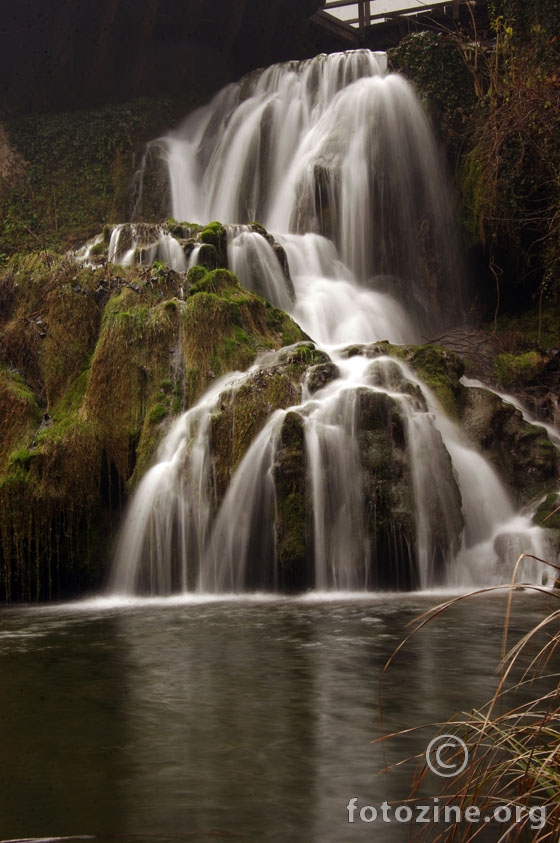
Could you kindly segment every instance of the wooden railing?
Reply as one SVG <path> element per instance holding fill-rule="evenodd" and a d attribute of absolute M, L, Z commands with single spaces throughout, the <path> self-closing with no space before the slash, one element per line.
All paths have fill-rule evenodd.
<path fill-rule="evenodd" d="M 375 8 L 376 0 L 328 0 L 323 7 L 323 11 L 328 12 L 334 9 L 340 9 L 351 6 L 358 6 L 358 17 L 346 20 L 346 23 L 353 26 L 357 25 L 361 34 L 364 34 L 366 29 L 377 21 L 385 19 L 392 19 L 411 14 L 414 10 L 421 14 L 424 10 L 420 8 L 416 10 L 409 8 L 394 12 L 375 12 Z M 459 16 L 459 4 L 465 0 L 450 0 L 446 3 L 431 3 L 427 0 L 425 1 L 426 11 L 431 11 L 433 7 L 442 6 L 446 5 L 451 7 L 452 17 L 456 20 Z"/>

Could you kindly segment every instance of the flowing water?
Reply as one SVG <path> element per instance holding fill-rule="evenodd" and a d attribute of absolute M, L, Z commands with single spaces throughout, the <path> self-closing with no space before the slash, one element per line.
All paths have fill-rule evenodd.
<path fill-rule="evenodd" d="M 226 222 L 229 265 L 244 285 L 289 312 L 337 366 L 337 379 L 312 393 L 303 385 L 299 404 L 273 413 L 243 458 L 219 507 L 214 487 L 211 417 L 220 406 L 222 393 L 235 391 L 281 358 L 268 355 L 246 373 L 235 373 L 213 386 L 198 404 L 175 422 L 134 498 L 122 536 L 110 590 L 116 593 L 229 592 L 283 589 L 275 529 L 279 518 L 275 476 L 285 419 L 295 411 L 303 426 L 312 523 L 308 542 L 311 568 L 298 582 L 319 589 L 429 588 L 436 584 L 483 584 L 508 580 L 515 558 L 524 551 L 541 557 L 547 552 L 541 531 L 531 526 L 529 516 L 519 517 L 496 472 L 448 419 L 431 391 L 399 360 L 343 352 L 343 345 L 388 340 L 393 343 L 418 343 L 426 326 L 443 325 L 446 301 L 452 303 L 459 320 L 461 281 L 451 202 L 436 148 L 422 109 L 409 85 L 399 77 L 385 74 L 385 55 L 360 51 L 271 67 L 222 90 L 209 105 L 193 113 L 177 131 L 153 143 L 167 169 L 174 218 L 192 223 Z M 412 527 L 397 521 L 382 542 L 368 512 L 359 417 L 365 394 L 398 414 L 407 451 Z M 146 232 L 141 223 L 113 229 L 108 260 L 149 262 L 159 255 L 177 269 L 186 269 L 186 256 L 168 232 Z M 540 564 L 527 561 L 520 573 L 524 581 L 540 578 Z M 250 223 L 254 218 L 267 227 L 275 238 Z M 194 265 L 200 245 L 189 254 L 188 266 Z"/>
<path fill-rule="evenodd" d="M 416 761 L 380 775 L 384 767 L 423 752 L 437 730 L 433 725 L 386 744 L 370 743 L 384 733 L 432 723 L 486 702 L 495 688 L 505 602 L 496 595 L 466 600 L 416 634 L 396 658 L 382 682 L 383 726 L 379 724 L 378 685 L 384 664 L 404 636 L 407 623 L 444 598 L 440 595 L 382 595 L 355 598 L 341 595 L 294 598 L 183 598 L 122 602 L 97 600 L 80 605 L 4 609 L 0 615 L 0 672 L 3 678 L 0 725 L 0 839 L 93 834 L 99 843 L 242 840 L 251 843 L 345 843 L 349 841 L 400 843 L 409 838 L 406 824 L 348 822 L 347 803 L 356 796 L 360 805 L 378 805 L 386 799 L 398 806 L 408 795 Z M 521 593 L 513 605 L 512 640 L 541 618 L 544 598 Z M 428 802 L 440 793 L 441 782 L 435 776 L 426 780 L 422 794 Z"/>

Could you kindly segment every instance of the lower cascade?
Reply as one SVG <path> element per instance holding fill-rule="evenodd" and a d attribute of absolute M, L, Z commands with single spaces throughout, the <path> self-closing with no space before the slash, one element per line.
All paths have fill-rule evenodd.
<path fill-rule="evenodd" d="M 125 264 L 162 261 L 185 276 L 185 290 L 217 266 L 228 267 L 243 285 L 290 314 L 312 340 L 261 353 L 249 369 L 216 379 L 198 402 L 174 421 L 132 499 L 121 536 L 109 589 L 115 594 L 162 594 L 190 591 L 215 593 L 257 591 L 412 589 L 509 581 L 517 557 L 525 551 L 541 558 L 546 554 L 545 531 L 532 525 L 529 515 L 517 515 L 513 499 L 497 472 L 444 408 L 439 391 L 426 383 L 413 351 L 429 326 L 444 326 L 460 305 L 461 275 L 455 249 L 452 207 L 437 159 L 438 154 L 421 108 L 406 81 L 385 73 L 385 57 L 364 50 L 269 68 L 225 89 L 174 133 L 151 144 L 143 165 L 165 167 L 174 218 L 190 221 L 151 227 L 138 222 L 114 228 L 108 243 L 108 260 Z M 439 366 L 452 368 L 459 391 L 460 362 L 449 353 L 434 352 Z M 520 573 L 524 579 L 540 579 L 540 563 L 527 558 Z M 88 261 L 100 238 L 78 256 Z M 223 219 L 228 225 L 204 228 L 210 219 Z"/>

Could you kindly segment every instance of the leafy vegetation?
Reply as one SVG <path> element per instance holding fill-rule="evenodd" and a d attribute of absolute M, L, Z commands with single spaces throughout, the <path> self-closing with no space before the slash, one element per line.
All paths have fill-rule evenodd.
<path fill-rule="evenodd" d="M 6 118 L 4 125 L 10 145 L 17 152 L 22 164 L 11 179 L 0 180 L 0 238 L 4 259 L 17 252 L 51 248 L 66 248 L 85 241 L 90 234 L 99 230 L 103 223 L 119 221 L 130 217 L 131 182 L 144 142 L 179 118 L 178 105 L 168 100 L 146 100 L 116 105 L 110 105 L 94 110 L 36 114 L 18 113 Z"/>
<path fill-rule="evenodd" d="M 522 310 L 533 305 L 559 307 L 560 289 L 560 88 L 558 40 L 560 13 L 559 2 L 500 0 L 490 4 L 493 41 L 483 45 L 474 25 L 471 32 L 443 34 L 423 33 L 406 38 L 390 55 L 393 66 L 409 76 L 425 99 L 449 154 L 463 201 L 463 223 L 469 243 L 482 249 L 486 263 L 486 278 L 478 293 L 478 303 L 497 312 Z"/>

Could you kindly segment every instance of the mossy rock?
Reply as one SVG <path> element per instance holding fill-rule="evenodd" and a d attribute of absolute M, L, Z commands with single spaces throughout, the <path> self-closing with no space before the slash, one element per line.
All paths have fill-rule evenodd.
<path fill-rule="evenodd" d="M 11 454 L 8 469 L 0 478 L 0 587 L 6 600 L 40 600 L 75 592 L 94 586 L 99 580 L 99 562 L 88 539 L 92 521 L 99 513 L 99 486 L 102 473 L 103 449 L 93 426 L 76 420 L 73 426 L 52 426 L 50 436 L 46 430 L 26 452 L 20 450 Z"/>
<path fill-rule="evenodd" d="M 518 355 L 507 353 L 497 355 L 494 361 L 494 365 L 497 379 L 502 386 L 507 387 L 514 385 L 527 385 L 534 381 L 546 366 L 547 360 L 544 356 L 533 350 Z"/>
<path fill-rule="evenodd" d="M 374 358 L 382 356 L 391 356 L 407 364 L 423 383 L 431 389 L 447 414 L 454 419 L 458 419 L 464 395 L 460 379 L 464 373 L 464 365 L 462 359 L 455 353 L 431 344 L 416 346 L 411 345 L 397 346 L 386 341 L 382 341 L 366 345 L 355 345 L 347 347 L 342 353 L 347 358 L 358 355 Z M 406 386 L 405 391 L 418 393 L 418 391 Z M 372 379 L 376 379 L 373 372 Z"/>
<path fill-rule="evenodd" d="M 460 357 L 453 352 L 431 345 L 413 346 L 393 347 L 392 352 L 395 356 L 401 357 L 419 377 L 433 392 L 447 414 L 454 419 L 458 419 L 462 400 L 464 396 L 463 389 L 460 379 L 464 373 L 464 364 Z"/>
<path fill-rule="evenodd" d="M 47 297 L 46 335 L 42 347 L 40 361 L 48 409 L 56 403 L 70 384 L 87 364 L 95 346 L 101 318 L 100 309 L 94 299 L 84 291 L 80 284 L 78 275 L 73 283 L 62 284 L 53 290 Z"/>
<path fill-rule="evenodd" d="M 250 366 L 258 353 L 307 339 L 288 316 L 244 289 L 226 269 L 199 273 L 201 288 L 184 302 L 180 297 L 185 276 L 167 271 L 163 283 L 150 267 L 118 267 L 107 265 L 91 269 L 48 255 L 30 255 L 14 258 L 0 275 L 0 299 L 7 305 L 0 318 L 2 337 L 0 364 L 0 408 L 4 422 L 0 438 L 0 599 L 23 600 L 65 596 L 100 586 L 110 560 L 110 542 L 118 526 L 122 507 L 129 493 L 147 469 L 174 413 L 190 407 L 216 375 Z M 300 393 L 287 373 L 281 386 L 279 374 L 271 378 L 270 403 L 289 406 Z M 251 418 L 247 413 L 245 434 L 238 414 L 239 452 L 250 435 Z"/>
<path fill-rule="evenodd" d="M 217 256 L 218 266 L 227 268 L 228 263 L 227 258 L 227 233 L 223 225 L 219 222 L 211 222 L 203 228 L 199 235 L 199 239 L 203 244 L 207 244 L 215 248 Z"/>
<path fill-rule="evenodd" d="M 190 285 L 189 292 L 189 296 L 193 296 L 201 292 L 209 294 L 219 295 L 226 298 L 237 295 L 243 290 L 236 276 L 227 270 L 222 268 L 214 271 L 209 271 L 207 266 L 197 266 L 190 269 L 187 278 Z"/>
<path fill-rule="evenodd" d="M 220 397 L 220 409 L 213 417 L 211 431 L 217 501 L 222 499 L 233 474 L 254 439 L 274 412 L 299 404 L 302 396 L 302 387 L 306 377 L 306 367 L 304 361 L 312 361 L 325 355 L 307 343 L 301 343 L 272 355 L 268 367 L 264 365 L 244 379 L 243 383 L 224 392 Z"/>
<path fill-rule="evenodd" d="M 242 288 L 234 275 L 222 268 L 205 275 L 191 290 L 182 313 L 182 343 L 186 368 L 188 375 L 186 387 L 189 405 L 196 400 L 214 378 L 230 371 L 247 369 L 254 361 L 259 352 L 275 349 L 306 339 L 302 331 L 287 314 L 270 306 L 265 300 Z"/>
<path fill-rule="evenodd" d="M 340 375 L 339 367 L 330 361 L 317 364 L 310 368 L 307 375 L 306 385 L 310 393 L 316 392 L 322 389 L 330 383 L 337 379 Z"/>
<path fill-rule="evenodd" d="M 418 576 L 415 566 L 414 550 L 415 546 L 414 504 L 412 494 L 412 484 L 403 428 L 398 406 L 395 401 L 385 394 L 361 388 L 358 395 L 357 420 L 359 450 L 363 476 L 367 532 L 370 543 L 370 587 L 377 588 L 397 587 L 408 589 L 418 585 Z"/>
<path fill-rule="evenodd" d="M 356 356 L 363 356 L 373 358 L 386 355 L 390 356 L 394 354 L 397 355 L 400 353 L 400 347 L 392 344 L 387 341 L 380 341 L 369 344 L 354 344 L 347 347 L 339 352 L 342 358 L 349 359 Z"/>
<path fill-rule="evenodd" d="M 418 587 L 421 583 L 417 562 L 420 551 L 416 544 L 418 526 L 416 518 L 421 505 L 426 522 L 422 528 L 429 531 L 431 557 L 424 562 L 430 567 L 430 581 L 435 582 L 443 579 L 448 563 L 454 558 L 459 549 L 463 525 L 461 510 L 461 497 L 454 475 L 451 460 L 438 433 L 434 433 L 431 444 L 430 459 L 437 462 L 433 483 L 427 480 L 420 490 L 416 488 L 412 469 L 406 420 L 403 416 L 400 402 L 386 393 L 361 388 L 358 392 L 357 423 L 366 505 L 368 531 L 371 550 L 370 573 L 372 587 L 408 589 Z M 423 500 L 414 502 L 414 494 L 421 494 Z"/>
<path fill-rule="evenodd" d="M 199 291 L 198 285 L 205 278 L 208 273 L 208 269 L 206 267 L 199 265 L 195 265 L 188 270 L 187 277 L 187 282 L 189 286 L 189 295 Z"/>
<path fill-rule="evenodd" d="M 183 240 L 195 237 L 199 234 L 202 229 L 201 225 L 188 222 L 180 222 L 170 217 L 166 222 L 166 226 L 170 234 L 179 240 Z"/>
<path fill-rule="evenodd" d="M 529 503 L 560 476 L 560 461 L 558 451 L 550 441 L 544 428 L 524 421 L 520 412 L 513 406 L 504 402 L 494 393 L 488 390 L 475 388 L 465 388 L 465 399 L 461 415 L 461 422 L 465 431 L 495 467 L 519 506 Z"/>
<path fill-rule="evenodd" d="M 30 440 L 30 433 L 39 426 L 41 418 L 41 411 L 38 405 L 36 397 L 18 374 L 0 368 L 0 416 L 2 420 L 2 432 L 0 438 L 0 467 L 5 468 L 7 459 L 13 459 L 14 452 L 19 448 L 17 454 L 26 453 Z"/>
<path fill-rule="evenodd" d="M 224 265 L 223 264 L 215 246 L 206 242 L 200 248 L 197 260 L 199 265 L 203 267 L 207 270 L 214 270 Z"/>

